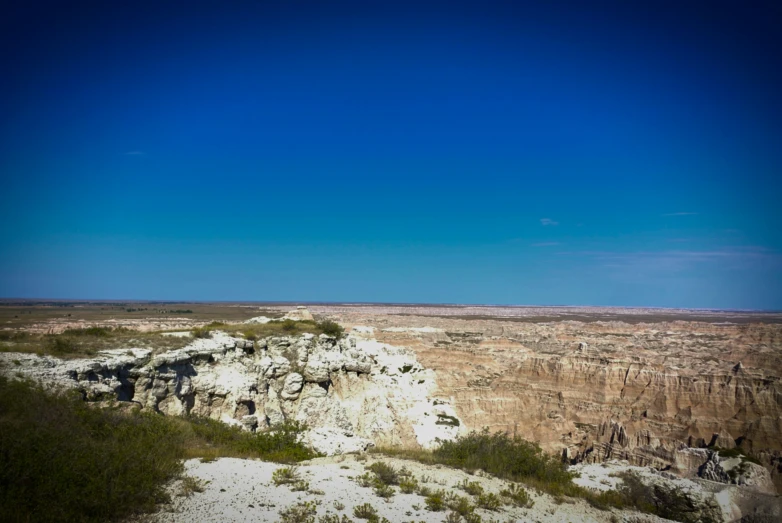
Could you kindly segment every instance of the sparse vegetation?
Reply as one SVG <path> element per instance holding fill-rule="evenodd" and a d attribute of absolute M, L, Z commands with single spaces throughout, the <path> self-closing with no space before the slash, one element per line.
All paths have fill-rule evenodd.
<path fill-rule="evenodd" d="M 342 337 L 344 334 L 344 330 L 342 326 L 335 322 L 330 320 L 324 320 L 317 323 L 317 327 L 323 332 L 321 333 L 338 338 Z"/>
<path fill-rule="evenodd" d="M 21 352 L 55 356 L 61 358 L 73 358 L 94 356 L 99 350 L 114 349 L 131 346 L 136 347 L 146 347 L 156 352 L 180 348 L 193 340 L 188 337 L 180 337 L 166 336 L 158 332 L 141 332 L 123 328 L 90 327 L 82 329 L 70 329 L 58 334 L 42 334 L 17 331 L 0 331 L 0 351 L 7 352 Z"/>
<path fill-rule="evenodd" d="M 154 508 L 155 503 L 166 499 L 164 484 L 182 471 L 181 459 L 184 454 L 184 441 L 181 432 L 164 417 L 152 414 L 122 413 L 114 409 L 92 409 L 75 394 L 45 392 L 41 387 L 25 381 L 12 381 L 0 376 L 0 521 L 48 521 L 57 522 L 114 520 Z"/>
<path fill-rule="evenodd" d="M 449 493 L 444 500 L 447 507 L 452 511 L 464 517 L 466 517 L 474 512 L 475 507 L 467 497 L 455 495 Z"/>
<path fill-rule="evenodd" d="M 334 514 L 327 514 L 322 516 L 318 519 L 318 523 L 353 523 L 353 520 L 349 519 L 346 515 L 339 516 Z"/>
<path fill-rule="evenodd" d="M 212 457 L 216 456 L 249 457 L 284 463 L 293 463 L 316 457 L 315 453 L 298 441 L 299 435 L 306 427 L 296 422 L 287 423 L 268 431 L 254 433 L 243 431 L 237 427 L 227 425 L 219 421 L 206 418 L 190 418 L 181 421 L 185 424 L 184 429 L 193 434 L 194 438 L 188 447 L 189 457 Z"/>
<path fill-rule="evenodd" d="M 280 516 L 280 523 L 315 523 L 315 519 L 317 507 L 315 502 L 302 501 L 284 509 L 279 512 Z"/>
<path fill-rule="evenodd" d="M 761 465 L 761 463 L 754 457 L 749 454 L 743 449 L 740 447 L 735 447 L 732 449 L 728 449 L 716 446 L 710 446 L 709 449 L 719 453 L 720 457 L 727 458 L 731 458 L 740 457 L 743 461 L 747 461 L 756 464 Z"/>
<path fill-rule="evenodd" d="M 370 520 L 368 521 L 372 522 L 378 521 L 378 515 L 376 509 L 372 505 L 368 503 L 363 504 L 354 507 L 353 512 L 354 517 L 361 519 Z"/>
<path fill-rule="evenodd" d="M 477 504 L 480 508 L 491 511 L 497 511 L 502 505 L 502 501 L 496 494 L 492 493 L 482 493 L 477 498 Z"/>
<path fill-rule="evenodd" d="M 392 466 L 384 462 L 378 461 L 368 466 L 367 469 L 373 472 L 379 481 L 386 485 L 399 485 L 399 471 Z"/>
<path fill-rule="evenodd" d="M 477 482 L 471 482 L 466 479 L 456 486 L 469 494 L 475 496 L 481 495 L 484 491 L 482 486 Z"/>
<path fill-rule="evenodd" d="M 387 500 L 394 496 L 395 492 L 393 488 L 389 485 L 385 484 L 378 480 L 375 481 L 374 488 L 374 492 L 377 496 Z"/>
<path fill-rule="evenodd" d="M 439 491 L 431 492 L 425 499 L 425 503 L 428 510 L 437 512 L 445 509 L 445 493 L 441 490 L 437 490 Z"/>
<path fill-rule="evenodd" d="M 460 426 L 460 421 L 456 417 L 444 414 L 437 414 L 438 419 L 434 424 L 456 427 Z"/>
<path fill-rule="evenodd" d="M 657 484 L 647 485 L 636 472 L 623 472 L 618 475 L 622 480 L 622 485 L 616 490 L 605 491 L 597 495 L 585 496 L 588 502 L 597 508 L 604 509 L 610 507 L 629 508 L 659 516 L 663 518 L 686 523 L 715 523 L 719 520 L 713 515 L 719 512 L 719 508 L 700 505 L 692 495 L 680 488 Z"/>
<path fill-rule="evenodd" d="M 272 473 L 272 482 L 277 486 L 293 484 L 301 480 L 296 467 L 289 466 L 277 469 Z"/>
<path fill-rule="evenodd" d="M 253 340 L 276 336 L 296 336 L 307 333 L 318 335 L 324 334 L 338 338 L 344 335 L 344 329 L 337 323 L 327 320 L 321 321 L 305 320 L 297 321 L 289 319 L 283 320 L 273 320 L 264 324 L 230 324 L 214 322 L 199 329 L 211 331 L 218 329 L 233 335 L 242 334 L 246 339 Z"/>
<path fill-rule="evenodd" d="M 525 489 L 517 484 L 511 483 L 507 488 L 501 491 L 500 495 L 507 499 L 512 504 L 518 507 L 524 508 L 528 508 L 532 507 L 534 503 Z"/>
<path fill-rule="evenodd" d="M 523 480 L 532 481 L 554 494 L 570 492 L 575 486 L 572 482 L 573 475 L 566 470 L 566 466 L 559 460 L 544 453 L 537 444 L 531 443 L 518 437 L 511 437 L 501 431 L 491 435 L 487 429 L 480 432 L 473 431 L 468 436 L 461 436 L 452 441 L 446 441 L 432 453 L 434 460 L 440 463 L 470 471 L 482 469 L 498 477 L 515 481 Z"/>
<path fill-rule="evenodd" d="M 419 486 L 418 482 L 415 478 L 410 476 L 411 477 L 405 477 L 399 480 L 399 486 L 402 493 L 409 494 L 415 492 Z"/>
<path fill-rule="evenodd" d="M 376 479 L 374 475 L 367 472 L 361 475 L 355 477 L 356 483 L 365 488 L 373 487 L 375 480 Z"/>
<path fill-rule="evenodd" d="M 178 495 L 182 497 L 188 497 L 195 493 L 199 493 L 204 491 L 204 482 L 198 479 L 191 476 L 184 476 L 181 481 L 179 486 Z"/>
<path fill-rule="evenodd" d="M 169 417 L 114 407 L 93 409 L 74 392 L 52 392 L 26 381 L 12 381 L 0 376 L 0 521 L 109 521 L 152 509 L 156 503 L 167 499 L 163 485 L 180 474 L 182 458 L 200 457 L 207 461 L 218 456 L 250 457 L 289 463 L 311 458 L 316 455 L 297 441 L 302 426 L 290 423 L 269 432 L 249 433 L 210 419 Z M 179 491 L 186 494 L 198 492 L 202 485 L 193 478 L 184 478 Z"/>

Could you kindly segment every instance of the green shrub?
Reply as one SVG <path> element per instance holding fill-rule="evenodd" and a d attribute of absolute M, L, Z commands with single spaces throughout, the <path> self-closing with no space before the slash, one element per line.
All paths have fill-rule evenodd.
<path fill-rule="evenodd" d="M 399 485 L 400 489 L 403 493 L 407 494 L 411 494 L 417 490 L 419 486 L 417 480 L 413 477 L 405 477 L 399 480 Z"/>
<path fill-rule="evenodd" d="M 370 521 L 377 521 L 378 515 L 376 510 L 373 506 L 368 503 L 365 503 L 361 505 L 355 506 L 353 510 L 353 514 L 356 518 L 369 520 Z"/>
<path fill-rule="evenodd" d="M 451 441 L 444 441 L 439 448 L 433 451 L 433 457 L 438 462 L 468 471 L 482 469 L 496 476 L 514 481 L 525 480 L 533 480 L 546 486 L 553 493 L 571 490 L 576 486 L 572 483 L 573 474 L 567 471 L 566 466 L 558 459 L 544 453 L 538 445 L 516 437 L 510 437 L 505 432 L 490 433 L 485 429 L 481 432 L 472 431 L 468 436 L 460 436 Z"/>
<path fill-rule="evenodd" d="M 428 510 L 438 512 L 444 510 L 445 506 L 445 494 L 442 490 L 438 490 L 429 494 L 425 499 L 425 503 Z"/>
<path fill-rule="evenodd" d="M 462 516 L 465 516 L 474 512 L 475 507 L 470 503 L 469 499 L 463 496 L 448 495 L 446 499 L 444 500 L 448 508 Z"/>
<path fill-rule="evenodd" d="M 342 326 L 335 322 L 330 320 L 324 320 L 317 323 L 317 327 L 321 330 L 322 333 L 337 338 L 341 338 L 344 334 L 344 330 Z"/>
<path fill-rule="evenodd" d="M 315 502 L 310 502 L 302 501 L 284 509 L 279 512 L 281 518 L 279 523 L 315 523 L 316 510 L 316 506 Z"/>
<path fill-rule="evenodd" d="M 69 354 L 79 352 L 80 348 L 77 342 L 71 338 L 65 337 L 60 335 L 56 336 L 50 337 L 47 340 L 47 349 L 52 353 L 56 355 Z"/>
<path fill-rule="evenodd" d="M 585 494 L 584 496 L 590 504 L 604 511 L 610 507 L 629 508 L 648 513 L 654 514 L 667 519 L 688 523 L 714 523 L 720 520 L 720 514 L 719 507 L 706 501 L 701 503 L 688 493 L 680 488 L 657 484 L 646 485 L 636 472 L 623 472 L 618 475 L 622 480 L 622 485 L 616 490 L 611 490 L 595 494 Z"/>
<path fill-rule="evenodd" d="M 511 483 L 508 488 L 501 491 L 501 496 L 508 498 L 511 504 L 523 508 L 531 508 L 534 503 L 524 488 L 518 485 Z"/>
<path fill-rule="evenodd" d="M 156 414 L 122 413 L 112 409 L 96 409 L 88 407 L 77 395 L 67 392 L 49 392 L 29 382 L 12 381 L 0 376 L 0 521 L 96 522 L 122 519 L 136 513 L 153 509 L 156 502 L 166 499 L 164 484 L 182 471 L 181 459 L 184 454 L 184 440 L 176 425 L 167 418 Z"/>
<path fill-rule="evenodd" d="M 201 339 L 207 339 L 212 337 L 211 330 L 207 325 L 203 327 L 199 327 L 192 330 L 193 337 Z"/>
<path fill-rule="evenodd" d="M 363 474 L 356 477 L 355 479 L 356 483 L 365 488 L 373 487 L 376 479 L 374 475 L 367 472 Z"/>
<path fill-rule="evenodd" d="M 205 490 L 204 486 L 204 482 L 196 478 L 189 476 L 183 477 L 179 487 L 178 495 L 182 497 L 188 497 L 195 493 L 199 493 Z"/>
<path fill-rule="evenodd" d="M 493 493 L 486 493 L 480 494 L 477 498 L 477 505 L 481 508 L 491 511 L 497 511 L 502 505 L 501 499 L 497 495 Z"/>
<path fill-rule="evenodd" d="M 368 470 L 372 471 L 383 484 L 390 485 L 399 485 L 399 471 L 394 467 L 383 462 L 375 462 L 367 467 Z"/>
<path fill-rule="evenodd" d="M 432 494 L 433 491 L 428 487 L 424 485 L 419 484 L 419 485 L 416 490 L 416 493 L 421 496 L 426 497 L 427 497 Z"/>
<path fill-rule="evenodd" d="M 304 480 L 299 480 L 290 485 L 290 490 L 296 492 L 302 492 L 310 490 L 310 483 Z"/>
<path fill-rule="evenodd" d="M 104 337 L 110 337 L 114 333 L 115 329 L 104 327 L 93 326 L 93 327 L 70 329 L 63 331 L 62 335 L 69 336 L 81 336 Z M 119 332 L 128 330 L 129 329 L 119 328 L 116 331 Z"/>
<path fill-rule="evenodd" d="M 484 492 L 483 487 L 477 482 L 471 482 L 466 479 L 464 479 L 461 483 L 456 486 L 471 495 L 476 496 L 480 495 Z"/>
<path fill-rule="evenodd" d="M 300 476 L 299 476 L 297 467 L 290 466 L 277 469 L 272 473 L 272 482 L 277 486 L 293 484 L 301 480 Z"/>
<path fill-rule="evenodd" d="M 318 519 L 318 523 L 353 523 L 353 520 L 349 519 L 346 515 L 339 516 L 334 514 L 327 514 L 322 516 Z"/>
<path fill-rule="evenodd" d="M 376 478 L 374 486 L 374 493 L 379 497 L 384 499 L 388 499 L 394 496 L 395 492 L 391 486 L 384 483 Z"/>
<path fill-rule="evenodd" d="M 255 433 L 244 431 L 237 427 L 231 426 L 216 420 L 195 417 L 187 419 L 191 431 L 199 438 L 210 445 L 220 448 L 224 455 L 232 455 L 242 457 L 253 457 L 283 463 L 293 463 L 313 458 L 317 455 L 299 441 L 299 436 L 305 427 L 297 422 L 287 423 L 264 432 Z"/>

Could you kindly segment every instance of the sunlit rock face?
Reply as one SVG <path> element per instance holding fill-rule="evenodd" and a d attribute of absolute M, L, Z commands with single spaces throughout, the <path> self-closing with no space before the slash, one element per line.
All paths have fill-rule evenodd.
<path fill-rule="evenodd" d="M 459 432 L 461 424 L 447 401 L 433 396 L 436 386 L 434 372 L 423 368 L 410 350 L 381 343 L 361 332 L 338 340 L 330 336 L 270 337 L 254 342 L 215 331 L 211 339 L 197 339 L 184 349 L 153 355 L 149 350 L 139 349 L 105 351 L 93 359 L 68 361 L 27 356 L 19 369 L 35 378 L 78 388 L 89 401 L 111 398 L 138 403 L 143 407 L 170 415 L 194 415 L 212 418 L 250 430 L 261 430 L 291 421 L 303 422 L 308 428 L 303 438 L 318 451 L 327 454 L 361 451 L 372 445 L 432 447 L 437 439 L 451 439 Z"/>
<path fill-rule="evenodd" d="M 761 460 L 778 486 L 782 486 L 782 327 L 772 324 L 724 325 L 684 322 L 633 325 L 619 322 L 555 322 L 543 324 L 405 317 L 404 321 L 417 328 L 386 327 L 380 331 L 381 340 L 414 348 L 419 362 L 435 371 L 440 395 L 450 397 L 460 419 L 470 428 L 502 430 L 540 443 L 543 448 L 572 462 L 597 462 L 619 458 L 637 465 L 668 469 L 681 475 L 694 475 L 708 456 L 687 454 L 687 449 L 714 446 L 731 449 L 737 445 Z M 424 331 L 419 325 L 435 325 Z"/>

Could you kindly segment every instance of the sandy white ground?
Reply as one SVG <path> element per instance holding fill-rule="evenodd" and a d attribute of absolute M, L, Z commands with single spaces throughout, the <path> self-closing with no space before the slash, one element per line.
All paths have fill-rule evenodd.
<path fill-rule="evenodd" d="M 508 484 L 495 478 L 474 476 L 457 470 L 389 458 L 371 457 L 366 461 L 359 461 L 351 455 L 316 459 L 299 466 L 300 476 L 311 484 L 309 488 L 323 493 L 293 492 L 286 486 L 275 486 L 272 482 L 272 473 L 281 465 L 260 461 L 224 458 L 209 463 L 193 460 L 186 461 L 186 474 L 207 481 L 204 492 L 193 494 L 189 497 L 175 497 L 171 507 L 154 515 L 152 520 L 156 522 L 267 522 L 279 521 L 279 511 L 300 501 L 318 501 L 318 517 L 329 513 L 344 514 L 357 523 L 361 521 L 353 516 L 353 507 L 368 502 L 376 509 L 379 515 L 394 523 L 410 521 L 443 522 L 447 513 L 426 511 L 424 498 L 415 494 L 398 493 L 387 502 L 376 496 L 372 489 L 359 486 L 353 479 L 365 472 L 365 467 L 374 461 L 381 460 L 398 467 L 406 466 L 420 482 L 424 477 L 427 486 L 434 490 L 443 489 L 464 496 L 471 496 L 454 487 L 464 479 L 481 483 L 485 491 L 498 494 Z M 556 504 L 551 496 L 530 492 L 535 505 L 529 509 L 505 506 L 498 512 L 478 511 L 485 522 L 491 521 L 604 522 L 610 521 L 613 513 L 623 521 L 629 513 L 599 511 L 581 501 Z M 635 521 L 663 521 L 657 518 L 634 514 Z M 344 510 L 336 510 L 335 502 L 344 504 Z M 172 486 L 172 492 L 176 492 L 177 484 Z"/>

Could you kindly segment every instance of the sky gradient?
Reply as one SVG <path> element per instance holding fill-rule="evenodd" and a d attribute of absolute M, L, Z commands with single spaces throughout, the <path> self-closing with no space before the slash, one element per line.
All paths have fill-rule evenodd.
<path fill-rule="evenodd" d="M 0 46 L 0 296 L 37 298 L 406 302 L 782 309 L 782 8 L 778 2 L 569 2 L 383 3 L 303 2 L 293 0 L 238 4 L 114 2 L 25 3 L 1 9 Z"/>

